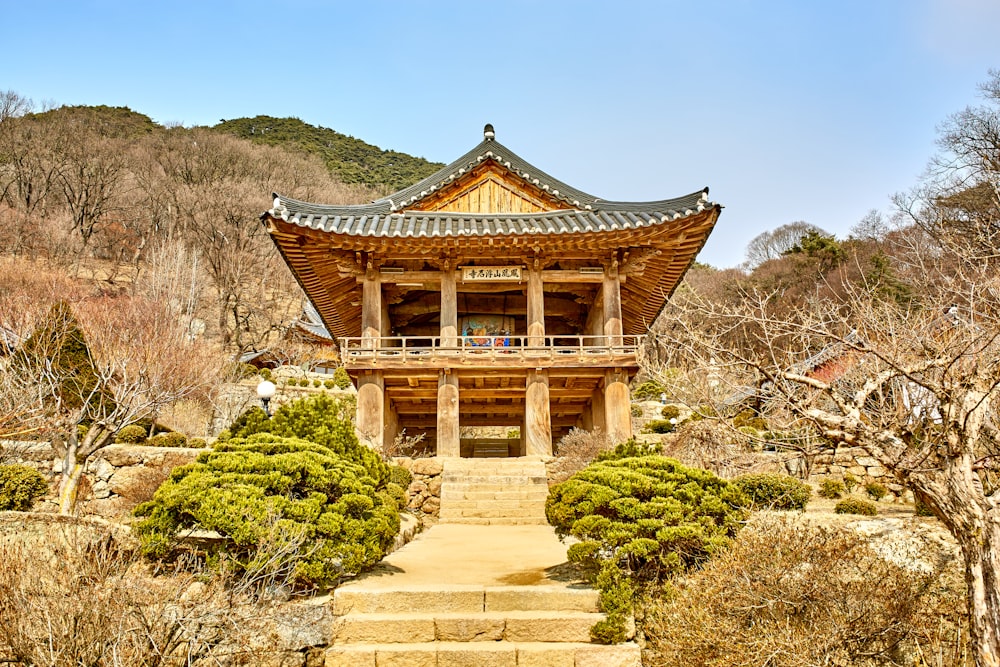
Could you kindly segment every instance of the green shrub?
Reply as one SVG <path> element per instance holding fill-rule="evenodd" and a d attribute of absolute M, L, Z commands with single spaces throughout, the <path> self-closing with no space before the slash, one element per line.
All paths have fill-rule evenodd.
<path fill-rule="evenodd" d="M 648 433 L 664 434 L 673 432 L 676 425 L 667 420 L 651 420 L 645 424 L 644 428 Z"/>
<path fill-rule="evenodd" d="M 324 379 L 323 384 L 324 388 L 329 390 L 333 389 L 336 385 L 333 379 Z"/>
<path fill-rule="evenodd" d="M 395 484 L 404 489 L 408 488 L 412 481 L 412 476 L 411 472 L 402 466 L 392 465 L 390 468 L 390 479 L 391 483 Z"/>
<path fill-rule="evenodd" d="M 661 416 L 665 419 L 675 419 L 679 420 L 681 416 L 681 409 L 676 405 L 665 405 L 661 411 Z"/>
<path fill-rule="evenodd" d="M 202 438 L 190 438 L 187 443 L 187 447 L 194 448 L 206 448 L 207 444 L 206 440 Z"/>
<path fill-rule="evenodd" d="M 820 488 L 818 493 L 821 497 L 829 499 L 838 499 L 845 493 L 845 487 L 842 481 L 831 479 L 824 479 L 820 484 Z"/>
<path fill-rule="evenodd" d="M 931 508 L 925 503 L 919 499 L 915 499 L 914 509 L 916 516 L 925 517 L 933 517 L 935 516 Z"/>
<path fill-rule="evenodd" d="M 782 474 L 751 474 L 738 477 L 733 481 L 743 492 L 748 499 L 748 509 L 804 510 L 811 496 L 811 488 L 803 482 L 791 476 Z"/>
<path fill-rule="evenodd" d="M 877 508 L 874 502 L 859 498 L 849 497 L 840 501 L 835 505 L 834 512 L 838 514 L 852 514 L 868 516 L 873 516 L 877 515 Z"/>
<path fill-rule="evenodd" d="M 641 443 L 632 438 L 625 442 L 617 444 L 613 449 L 601 451 L 595 458 L 594 462 L 608 461 L 629 458 L 653 455 L 658 455 L 662 453 L 662 444 L 658 443 Z"/>
<path fill-rule="evenodd" d="M 176 556 L 175 546 L 177 533 L 193 529 L 215 531 L 228 539 L 209 556 L 249 573 L 269 572 L 274 568 L 284 568 L 297 588 L 326 588 L 346 574 L 355 574 L 379 562 L 393 542 L 400 526 L 397 499 L 403 492 L 396 484 L 381 484 L 371 477 L 363 465 L 322 445 L 296 438 L 261 433 L 245 438 L 235 437 L 200 455 L 194 463 L 176 468 L 150 501 L 137 506 L 135 513 L 142 519 L 134 526 L 145 554 L 158 559 Z M 346 443 L 342 450 L 353 452 L 352 446 Z"/>
<path fill-rule="evenodd" d="M 873 481 L 865 485 L 865 491 L 874 501 L 878 501 L 885 497 L 888 493 L 888 490 L 886 486 L 878 482 Z"/>
<path fill-rule="evenodd" d="M 35 501 L 48 491 L 48 484 L 44 476 L 34 468 L 18 465 L 0 465 L 0 511 L 26 511 L 30 510 Z"/>
<path fill-rule="evenodd" d="M 313 379 L 311 385 L 315 388 L 321 388 L 323 383 L 322 384 L 322 380 L 318 379 Z"/>
<path fill-rule="evenodd" d="M 352 461 L 361 463 L 380 487 L 389 481 L 389 467 L 374 450 L 358 442 L 351 419 L 355 410 L 353 397 L 334 398 L 326 394 L 313 394 L 281 406 L 269 419 L 259 407 L 252 408 L 239 417 L 227 430 L 220 434 L 217 442 L 225 442 L 229 437 L 245 438 L 258 433 L 270 433 L 281 436 L 305 439 L 328 448 Z"/>
<path fill-rule="evenodd" d="M 747 409 L 742 411 L 733 418 L 732 423 L 733 427 L 738 429 L 749 428 L 755 431 L 767 431 L 769 427 L 767 421 L 759 416 L 756 412 L 750 409 Z"/>
<path fill-rule="evenodd" d="M 854 475 L 848 472 L 844 474 L 843 479 L 843 483 L 846 490 L 847 494 L 851 494 L 858 485 L 859 481 Z"/>
<path fill-rule="evenodd" d="M 149 446 L 164 447 L 184 447 L 188 446 L 187 436 L 182 433 L 176 432 L 164 432 L 147 439 L 145 444 Z"/>
<path fill-rule="evenodd" d="M 272 373 L 271 369 L 265 367 L 258 369 L 257 374 L 264 380 L 272 381 Z"/>
<path fill-rule="evenodd" d="M 622 641 L 625 636 L 625 625 L 637 595 L 654 590 L 676 574 L 689 571 L 726 546 L 746 515 L 742 507 L 746 501 L 740 489 L 707 471 L 685 467 L 676 460 L 657 455 L 649 455 L 646 447 L 632 441 L 619 446 L 605 457 L 552 488 L 546 503 L 546 516 L 560 536 L 572 535 L 580 541 L 569 548 L 568 559 L 581 565 L 586 575 L 601 591 L 601 608 L 608 616 L 591 631 L 595 640 L 607 643 Z M 627 456 L 635 450 L 643 453 L 638 456 Z"/>
<path fill-rule="evenodd" d="M 147 429 L 140 425 L 136 424 L 132 424 L 126 426 L 119 430 L 115 437 L 115 442 L 122 444 L 141 444 L 147 440 Z"/>
<path fill-rule="evenodd" d="M 635 405 L 634 404 L 630 406 L 630 415 L 637 418 L 643 416 L 643 410 L 641 406 Z"/>
<path fill-rule="evenodd" d="M 632 390 L 632 399 L 638 401 L 659 400 L 664 391 L 664 387 L 656 381 L 650 380 L 640 384 Z"/>
<path fill-rule="evenodd" d="M 340 389 L 346 389 L 352 386 L 351 380 L 346 370 L 342 367 L 339 367 L 334 370 L 333 378 L 335 385 Z"/>

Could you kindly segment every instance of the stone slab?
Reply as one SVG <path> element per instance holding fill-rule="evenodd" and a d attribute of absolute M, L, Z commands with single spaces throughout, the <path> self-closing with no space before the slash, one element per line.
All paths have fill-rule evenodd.
<path fill-rule="evenodd" d="M 349 614 L 335 619 L 331 633 L 332 643 L 337 644 L 417 643 L 435 641 L 435 620 L 432 615 L 362 614 Z"/>
<path fill-rule="evenodd" d="M 389 588 L 369 587 L 360 584 L 356 585 L 344 585 L 334 593 L 334 614 L 341 616 L 351 613 L 360 614 L 384 614 L 422 612 L 479 612 L 485 609 L 483 588 L 473 585 L 438 585 Z"/>
<path fill-rule="evenodd" d="M 578 648 L 575 652 L 575 667 L 642 667 L 641 652 L 638 646 L 633 644 L 610 646 L 594 645 Z"/>
<path fill-rule="evenodd" d="M 572 588 L 557 586 L 508 586 L 504 587 L 487 587 L 485 593 L 485 608 L 486 612 L 535 610 L 542 611 L 573 611 L 596 612 L 598 608 L 598 591 L 587 588 Z"/>
<path fill-rule="evenodd" d="M 437 655 L 437 667 L 517 667 L 517 655 L 516 648 L 513 644 L 491 642 L 493 643 L 440 643 Z"/>

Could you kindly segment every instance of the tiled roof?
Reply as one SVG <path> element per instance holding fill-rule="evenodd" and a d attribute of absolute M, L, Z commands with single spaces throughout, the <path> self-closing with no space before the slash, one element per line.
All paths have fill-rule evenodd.
<path fill-rule="evenodd" d="M 646 202 L 607 201 L 574 188 L 531 165 L 494 139 L 487 138 L 463 156 L 414 185 L 368 204 L 356 205 L 322 205 L 285 198 L 275 192 L 273 208 L 267 212 L 270 216 L 314 229 L 352 235 L 412 237 L 425 236 L 550 233 L 562 231 L 581 232 L 634 228 L 681 218 L 716 205 L 708 201 L 708 188 L 678 198 Z M 565 203 L 565 210 L 539 214 L 449 214 L 408 210 L 423 199 L 450 185 L 476 167 L 491 161 L 557 200 Z"/>
<path fill-rule="evenodd" d="M 332 206 L 312 204 L 275 196 L 275 207 L 267 212 L 272 217 L 319 231 L 357 236 L 400 237 L 426 237 L 547 234 L 598 232 L 644 228 L 690 216 L 716 206 L 708 200 L 707 189 L 675 199 L 643 204 L 632 203 L 617 209 L 605 208 L 610 202 L 602 202 L 602 208 L 593 210 L 567 210 L 538 213 L 455 213 L 439 211 L 409 211 L 397 213 L 369 210 L 374 205 L 350 206 Z"/>
<path fill-rule="evenodd" d="M 325 325 L 323 324 L 321 316 L 311 301 L 306 300 L 302 315 L 293 322 L 293 325 L 298 327 L 310 334 L 321 339 L 332 341 L 333 337 Z"/>

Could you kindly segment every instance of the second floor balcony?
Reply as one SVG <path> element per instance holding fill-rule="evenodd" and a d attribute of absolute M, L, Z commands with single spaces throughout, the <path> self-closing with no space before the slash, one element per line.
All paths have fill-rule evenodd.
<path fill-rule="evenodd" d="M 440 336 L 353 337 L 341 338 L 341 359 L 348 369 L 380 368 L 387 369 L 414 366 L 449 368 L 456 367 L 585 367 L 595 366 L 619 367 L 636 365 L 645 336 L 624 335 L 612 336 L 580 335 L 508 336 L 460 336 L 447 338 Z"/>

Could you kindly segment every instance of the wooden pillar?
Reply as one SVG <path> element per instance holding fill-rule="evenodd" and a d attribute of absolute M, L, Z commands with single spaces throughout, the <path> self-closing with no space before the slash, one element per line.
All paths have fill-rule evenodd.
<path fill-rule="evenodd" d="M 527 448 L 527 430 L 525 417 L 522 415 L 519 432 L 519 443 L 518 456 L 526 456 Z"/>
<path fill-rule="evenodd" d="M 383 325 L 382 320 L 383 311 L 381 282 L 379 272 L 369 268 L 363 280 L 362 309 L 362 349 L 374 349 L 378 347 L 377 340 L 382 334 Z"/>
<path fill-rule="evenodd" d="M 457 375 L 443 370 L 439 376 L 437 408 L 437 456 L 460 457 L 460 443 L 459 384 Z"/>
<path fill-rule="evenodd" d="M 398 413 L 387 393 L 384 393 L 384 414 L 383 445 L 387 451 L 394 441 L 400 432 L 399 425 L 399 418 Z"/>
<path fill-rule="evenodd" d="M 591 425 L 591 431 L 599 430 L 604 433 L 607 433 L 607 427 L 604 390 L 601 386 L 593 391 L 590 405 Z"/>
<path fill-rule="evenodd" d="M 526 456 L 552 456 L 552 438 L 548 372 L 544 370 L 529 370 L 527 374 L 525 404 Z"/>
<path fill-rule="evenodd" d="M 359 438 L 370 447 L 380 448 L 384 445 L 386 419 L 385 412 L 385 402 L 384 381 L 382 371 L 368 371 L 361 374 L 358 379 L 357 418 L 356 422 Z"/>
<path fill-rule="evenodd" d="M 620 369 L 607 369 L 605 373 L 604 395 L 606 430 L 613 443 L 623 442 L 632 437 L 630 393 L 629 393 L 627 372 Z"/>
<path fill-rule="evenodd" d="M 458 319 L 457 296 L 457 284 L 455 272 L 446 261 L 441 276 L 440 334 L 441 338 L 440 346 L 445 347 L 455 347 L 458 343 Z"/>
<path fill-rule="evenodd" d="M 535 266 L 528 269 L 527 294 L 527 333 L 529 346 L 541 346 L 545 345 L 544 287 L 540 268 Z"/>
<path fill-rule="evenodd" d="M 607 345 L 621 345 L 623 330 L 621 304 L 620 281 L 616 260 L 606 267 L 602 287 L 603 314 L 604 316 L 603 331 Z"/>

